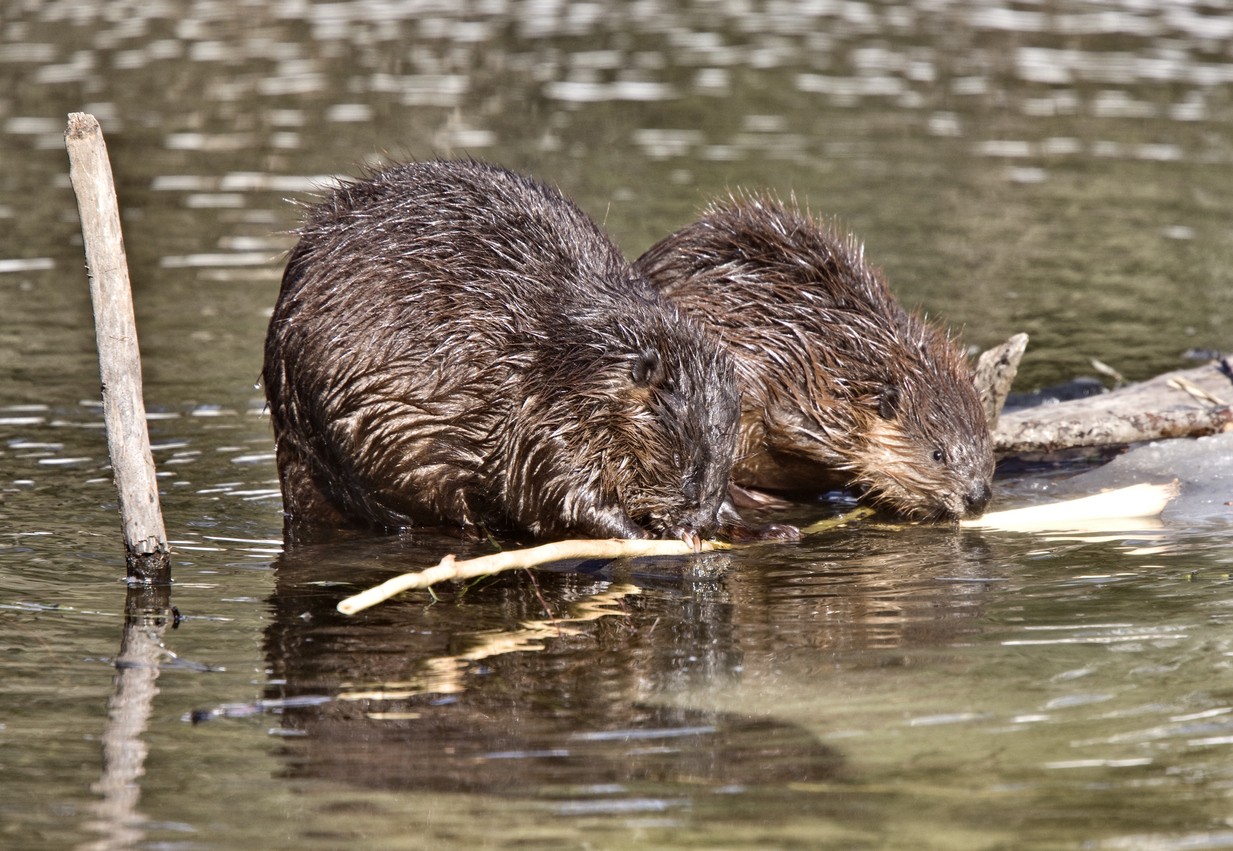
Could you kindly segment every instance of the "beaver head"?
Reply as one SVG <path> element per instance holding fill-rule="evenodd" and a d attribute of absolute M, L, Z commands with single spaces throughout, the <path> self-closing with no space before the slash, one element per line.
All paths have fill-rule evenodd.
<path fill-rule="evenodd" d="M 825 482 L 839 473 L 845 485 L 859 490 L 869 502 L 903 516 L 929 520 L 950 520 L 982 514 L 990 499 L 994 459 L 983 411 L 964 362 L 953 345 L 934 330 L 911 317 L 911 328 L 867 365 L 870 369 L 861 376 L 850 353 L 821 368 L 827 376 L 840 376 L 839 367 L 847 369 L 845 380 L 830 381 L 821 393 L 818 383 L 769 388 L 761 429 L 769 456 L 782 467 L 791 469 L 793 454 L 805 462 L 779 480 L 758 482 L 765 487 L 801 488 L 805 475 Z M 869 347 L 872 335 L 853 341 Z M 750 467 L 757 470 L 756 457 Z"/>
<path fill-rule="evenodd" d="M 862 246 L 851 237 L 840 237 L 802 213 L 767 197 L 743 197 L 710 207 L 702 218 L 654 246 L 634 264 L 661 292 L 720 336 L 734 355 L 743 396 L 740 441 L 733 476 L 738 484 L 770 489 L 817 492 L 833 486 L 854 486 L 871 502 L 905 516 L 927 519 L 952 519 L 980 514 L 989 502 L 994 464 L 991 438 L 969 366 L 955 343 L 919 316 L 902 309 L 880 274 L 865 263 Z"/>
<path fill-rule="evenodd" d="M 505 504 L 515 522 L 537 534 L 572 532 L 619 534 L 625 537 L 670 536 L 693 542 L 716 531 L 721 524 L 739 419 L 739 398 L 731 358 L 690 320 L 656 301 L 641 304 L 642 295 L 632 305 L 600 298 L 554 317 L 521 378 L 522 388 L 495 460 Z"/>

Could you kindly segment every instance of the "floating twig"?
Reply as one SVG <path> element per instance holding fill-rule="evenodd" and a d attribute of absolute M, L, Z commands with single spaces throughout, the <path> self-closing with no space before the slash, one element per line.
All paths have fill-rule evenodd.
<path fill-rule="evenodd" d="M 404 591 L 427 588 L 442 581 L 469 579 L 521 568 L 527 568 L 564 560 L 595 558 L 628 558 L 657 555 L 688 555 L 695 551 L 681 540 L 621 539 L 601 540 L 576 539 L 551 543 L 525 549 L 507 551 L 458 562 L 453 554 L 447 555 L 435 567 L 395 577 L 375 587 L 341 601 L 336 608 L 343 614 L 351 615 L 384 601 Z M 703 541 L 703 551 L 723 546 Z"/>
<path fill-rule="evenodd" d="M 343 614 L 352 615 L 408 590 L 423 589 L 444 581 L 469 579 L 566 560 L 594 558 L 628 558 L 656 555 L 689 555 L 693 549 L 679 540 L 614 540 L 567 540 L 460 561 L 452 554 L 446 555 L 435 567 L 401 575 L 337 603 L 337 610 Z M 1083 498 L 988 514 L 980 518 L 960 522 L 966 528 L 1019 531 L 1082 530 L 1086 524 L 1095 523 L 1105 528 L 1111 520 L 1133 520 L 1156 517 L 1180 489 L 1177 481 L 1161 485 L 1142 484 Z M 861 513 L 855 512 L 833 523 L 807 528 L 806 532 L 832 528 L 860 517 Z M 703 541 L 703 550 L 714 550 L 725 545 Z"/>

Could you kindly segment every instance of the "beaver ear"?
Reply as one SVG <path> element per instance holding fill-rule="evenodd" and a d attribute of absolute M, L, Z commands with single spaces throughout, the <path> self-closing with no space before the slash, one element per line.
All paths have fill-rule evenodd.
<path fill-rule="evenodd" d="M 665 371 L 659 354 L 656 350 L 648 348 L 636 353 L 631 370 L 631 377 L 635 385 L 655 387 L 663 383 L 665 376 Z"/>
<path fill-rule="evenodd" d="M 897 416 L 900 400 L 900 392 L 898 386 L 887 384 L 883 388 L 879 397 L 878 412 L 882 419 L 889 420 L 893 419 Z"/>

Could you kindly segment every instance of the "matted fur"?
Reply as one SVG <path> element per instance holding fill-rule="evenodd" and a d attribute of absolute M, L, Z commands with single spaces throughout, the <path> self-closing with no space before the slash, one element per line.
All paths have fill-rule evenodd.
<path fill-rule="evenodd" d="M 580 535 L 600 537 L 694 536 L 739 519 L 725 501 L 739 411 L 732 361 L 723 348 L 648 286 L 592 220 L 556 191 L 498 167 L 471 161 L 436 161 L 395 166 L 339 187 L 309 211 L 287 265 L 265 347 L 264 383 L 272 417 L 288 530 L 347 524 L 501 529 L 538 536 Z"/>
<path fill-rule="evenodd" d="M 901 307 L 878 272 L 865 263 L 862 245 L 849 235 L 840 236 L 794 207 L 764 196 L 740 196 L 711 206 L 699 220 L 654 245 L 634 264 L 660 291 L 722 338 L 735 358 L 743 399 L 738 459 L 732 475 L 738 484 L 763 489 L 818 492 L 837 485 L 857 488 L 872 502 L 903 515 L 928 519 L 950 519 L 981 513 L 989 500 L 994 462 L 990 435 L 968 363 L 954 342 L 932 325 Z"/>

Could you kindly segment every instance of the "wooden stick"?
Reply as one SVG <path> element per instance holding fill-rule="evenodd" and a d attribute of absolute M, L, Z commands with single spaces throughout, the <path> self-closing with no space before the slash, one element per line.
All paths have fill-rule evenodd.
<path fill-rule="evenodd" d="M 436 566 L 419 572 L 403 574 L 361 593 L 343 600 L 336 606 L 340 613 L 351 615 L 384 601 L 406 590 L 421 589 L 443 581 L 468 579 L 570 559 L 603 558 L 626 558 L 655 555 L 684 555 L 693 553 L 693 549 L 680 540 L 631 539 L 561 541 L 530 548 L 502 552 L 458 562 L 453 554 L 447 555 Z M 703 551 L 717 548 L 715 544 L 703 541 Z"/>
<path fill-rule="evenodd" d="M 990 513 L 979 518 L 961 521 L 961 527 L 970 528 L 1031 532 L 1052 531 L 1082 531 L 1092 526 L 1107 528 L 1110 521 L 1126 521 L 1125 528 L 1134 529 L 1134 521 L 1157 517 L 1181 489 L 1177 480 L 1166 484 L 1139 484 L 1086 497 L 1024 508 Z"/>
<path fill-rule="evenodd" d="M 170 580 L 170 563 L 149 439 L 142 390 L 141 366 L 130 285 L 114 183 L 101 127 L 93 116 L 75 112 L 69 116 L 65 139 L 70 165 L 70 175 L 80 214 L 95 322 L 104 413 L 110 458 L 118 496 L 126 548 L 126 563 L 129 579 L 164 582 Z"/>

